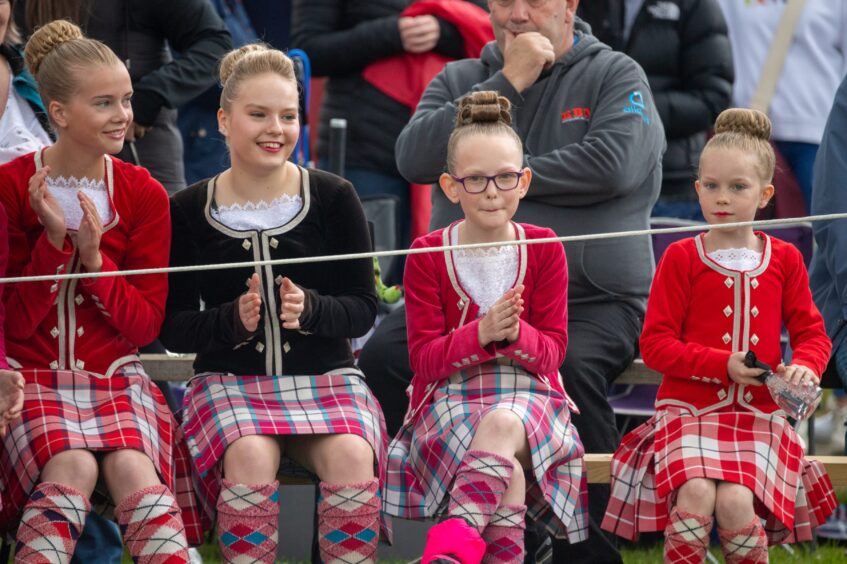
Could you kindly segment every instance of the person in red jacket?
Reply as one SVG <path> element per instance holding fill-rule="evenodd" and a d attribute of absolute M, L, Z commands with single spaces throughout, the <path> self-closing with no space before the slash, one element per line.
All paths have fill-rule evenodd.
<path fill-rule="evenodd" d="M 625 437 L 612 462 L 612 495 L 602 528 L 632 540 L 639 532 L 665 530 L 665 561 L 703 562 L 715 514 L 722 549 L 728 562 L 768 562 L 767 543 L 811 540 L 813 531 L 834 509 L 835 495 L 821 464 L 804 459 L 802 442 L 766 387 L 757 378 L 763 370 L 745 365 L 746 351 L 753 351 L 759 360 L 774 368 L 775 376 L 794 384 L 817 384 L 828 362 L 831 345 L 812 299 L 802 254 L 793 246 L 746 226 L 718 229 L 673 244 L 665 252 L 653 281 L 640 346 L 645 364 L 663 374 L 654 416 Z M 702 152 L 696 189 L 704 216 L 711 225 L 749 221 L 773 196 L 774 153 L 768 142 L 772 124 L 762 112 L 732 108 L 721 113 L 715 124 L 716 133 Z M 779 336 L 783 323 L 788 329 L 793 354 L 791 364 L 783 362 Z"/>
<path fill-rule="evenodd" d="M 4 506 L 0 516 L 3 530 L 17 525 L 17 560 L 69 562 L 92 502 L 103 500 L 115 505 L 114 511 L 130 554 L 140 562 L 187 559 L 186 528 L 176 498 L 177 426 L 159 390 L 150 381 L 137 357 L 137 348 L 157 336 L 164 314 L 168 278 L 163 274 L 145 275 L 53 280 L 7 284 L 4 291 L 6 350 L 10 365 L 23 372 L 25 402 L 21 417 L 10 424 L 10 436 L 0 451 Z M 125 65 L 104 44 L 85 38 L 77 26 L 59 19 L 40 28 L 26 45 L 25 60 L 36 80 L 58 139 L 54 145 L 18 158 L 0 167 L 0 201 L 8 212 L 9 276 L 24 276 L 111 272 L 167 266 L 170 234 L 167 192 L 146 170 L 109 157 L 120 150 L 133 115 L 130 104 L 133 89 Z"/>
<path fill-rule="evenodd" d="M 440 517 L 441 522 L 430 530 L 422 562 L 504 562 L 522 561 L 525 515 L 545 523 L 551 532 L 575 542 L 584 539 L 587 530 L 584 504 L 583 447 L 571 422 L 572 404 L 566 394 L 558 370 L 564 358 L 567 342 L 567 273 L 564 249 L 560 243 L 518 244 L 513 243 L 556 236 L 550 229 L 511 221 L 530 184 L 532 173 L 523 163 L 523 145 L 511 126 L 510 102 L 493 91 L 482 91 L 462 98 L 447 153 L 447 172 L 438 181 L 448 198 L 463 209 L 464 219 L 415 240 L 414 250 L 446 245 L 513 242 L 497 246 L 409 255 L 405 271 L 406 303 L 410 361 L 413 372 L 409 409 L 399 434 L 390 445 L 384 508 L 390 514 L 406 518 Z"/>
<path fill-rule="evenodd" d="M 5 341 L 3 329 L 3 320 L 5 316 L 5 311 L 1 300 L 0 303 L 0 437 L 5 437 L 9 424 L 19 416 L 23 403 L 23 395 L 24 381 L 23 377 L 19 372 L 9 369 L 5 351 Z M 0 205 L 0 276 L 5 275 L 8 258 L 7 217 L 4 206 Z"/>

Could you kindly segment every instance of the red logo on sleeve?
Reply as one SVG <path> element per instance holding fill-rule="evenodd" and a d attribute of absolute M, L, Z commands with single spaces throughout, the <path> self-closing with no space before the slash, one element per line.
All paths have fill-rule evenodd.
<path fill-rule="evenodd" d="M 561 117 L 561 122 L 565 123 L 576 120 L 589 121 L 591 116 L 591 108 L 585 107 L 575 107 L 562 112 Z"/>

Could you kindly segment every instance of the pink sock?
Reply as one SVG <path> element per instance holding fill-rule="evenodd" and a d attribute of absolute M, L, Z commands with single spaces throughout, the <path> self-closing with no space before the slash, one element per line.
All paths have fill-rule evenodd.
<path fill-rule="evenodd" d="M 269 484 L 250 485 L 240 484 L 223 479 L 217 505 L 217 527 L 220 548 L 224 562 L 234 562 L 267 563 L 271 564 L 275 561 L 278 542 L 279 482 L 275 481 Z"/>
<path fill-rule="evenodd" d="M 766 535 L 760 519 L 754 516 L 753 522 L 742 528 L 731 532 L 718 527 L 718 534 L 720 539 L 722 551 L 728 564 L 762 564 L 768 562 L 768 545 Z"/>
<path fill-rule="evenodd" d="M 343 485 L 334 485 L 323 482 L 319 483 L 320 497 L 317 508 L 320 558 L 325 564 L 361 564 L 375 562 L 379 533 L 380 499 L 378 495 L 378 480 L 375 478 L 366 482 Z"/>
<path fill-rule="evenodd" d="M 708 547 L 709 537 L 713 524 L 712 516 L 705 516 L 689 513 L 674 506 L 665 530 L 664 562 L 668 562 L 684 564 L 703 564 Z"/>
<path fill-rule="evenodd" d="M 496 564 L 521 563 L 524 559 L 524 540 L 526 505 L 501 505 L 493 514 L 487 526 L 482 533 L 482 537 L 486 543 L 486 549 L 483 564 Z"/>
<path fill-rule="evenodd" d="M 496 509 L 510 481 L 513 468 L 512 462 L 499 455 L 483 451 L 468 450 L 458 470 L 451 490 L 447 514 L 452 517 L 461 517 L 477 528 L 482 533 Z"/>
<path fill-rule="evenodd" d="M 115 509 L 115 514 L 124 538 L 124 542 L 134 562 L 144 564 L 171 564 L 184 563 L 188 561 L 187 545 L 181 513 L 170 490 L 163 483 L 141 489 L 127 496 Z"/>
<path fill-rule="evenodd" d="M 84 494 L 72 487 L 52 482 L 42 482 L 35 488 L 24 508 L 16 537 L 17 544 L 15 562 L 38 563 L 65 563 L 70 562 L 77 540 L 81 533 L 90 508 L 90 503 Z"/>

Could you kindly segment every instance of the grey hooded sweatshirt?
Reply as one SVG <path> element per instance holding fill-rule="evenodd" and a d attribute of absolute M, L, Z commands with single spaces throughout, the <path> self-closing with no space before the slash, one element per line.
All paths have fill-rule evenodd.
<path fill-rule="evenodd" d="M 644 72 L 629 56 L 614 51 L 591 35 L 589 26 L 577 18 L 575 32 L 575 45 L 522 94 L 516 91 L 502 73 L 503 59 L 496 41 L 485 46 L 479 59 L 470 59 L 449 63 L 429 84 L 415 112 L 396 142 L 396 157 L 399 171 L 409 182 L 432 184 L 445 169 L 447 141 L 454 125 L 458 101 L 471 91 L 496 90 L 513 104 L 513 126 L 524 143 L 525 163 L 534 173 L 529 191 L 520 204 L 514 220 L 552 228 L 559 236 L 648 229 L 650 211 L 658 195 L 661 182 L 661 159 L 665 145 L 664 134 Z M 644 311 L 655 264 L 649 235 L 592 241 L 565 243 L 569 273 L 569 303 L 623 300 Z M 461 208 L 451 203 L 436 186 L 433 191 L 432 229 L 440 228 L 461 217 Z"/>

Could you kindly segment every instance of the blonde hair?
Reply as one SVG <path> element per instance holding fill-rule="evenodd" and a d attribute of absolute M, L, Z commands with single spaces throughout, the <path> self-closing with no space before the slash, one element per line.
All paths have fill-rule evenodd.
<path fill-rule="evenodd" d="M 79 71 L 93 67 L 123 65 L 115 53 L 103 43 L 85 37 L 78 26 L 66 20 L 54 20 L 36 30 L 26 44 L 24 56 L 28 68 L 37 81 L 41 97 L 46 107 L 52 101 L 66 103 L 76 91 L 82 78 Z"/>
<path fill-rule="evenodd" d="M 289 57 L 282 52 L 261 43 L 254 43 L 240 47 L 229 52 L 221 61 L 219 74 L 222 90 L 219 106 L 228 111 L 232 102 L 238 97 L 240 84 L 248 78 L 265 73 L 274 73 L 285 79 L 297 84 L 293 63 Z"/>
<path fill-rule="evenodd" d="M 757 110 L 742 108 L 730 108 L 722 112 L 718 117 L 715 123 L 715 134 L 706 144 L 701 155 L 710 149 L 721 148 L 731 148 L 738 149 L 746 153 L 755 155 L 757 160 L 757 171 L 766 184 L 771 184 L 774 175 L 775 163 L 775 156 L 774 151 L 769 141 L 771 136 L 772 124 L 767 115 Z"/>
<path fill-rule="evenodd" d="M 475 134 L 494 135 L 502 134 L 513 138 L 521 154 L 523 150 L 522 141 L 511 126 L 512 119 L 510 111 L 511 105 L 508 99 L 493 91 L 478 91 L 465 96 L 460 100 L 454 128 L 449 138 L 447 146 L 447 166 L 450 171 L 455 170 L 454 156 L 458 142 L 464 137 Z"/>
<path fill-rule="evenodd" d="M 9 17 L 5 34 L 0 40 L 3 44 L 8 46 L 21 44 L 22 38 L 19 30 L 15 24 L 14 19 L 14 8 L 15 4 L 14 0 L 9 0 Z"/>

